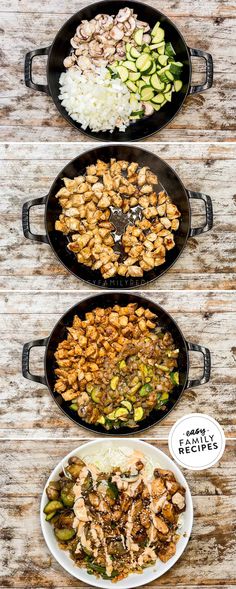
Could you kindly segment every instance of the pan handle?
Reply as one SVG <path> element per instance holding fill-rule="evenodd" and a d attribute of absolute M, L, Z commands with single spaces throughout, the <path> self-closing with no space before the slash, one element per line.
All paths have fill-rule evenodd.
<path fill-rule="evenodd" d="M 208 231 L 213 227 L 213 207 L 211 197 L 203 193 L 191 191 L 192 190 L 188 190 L 188 195 L 190 199 L 194 199 L 201 200 L 205 203 L 206 217 L 206 223 L 202 227 L 196 228 L 190 228 L 189 238 L 190 237 L 192 237 Z"/>
<path fill-rule="evenodd" d="M 37 347 L 46 346 L 48 342 L 49 338 L 43 338 L 45 339 L 35 340 L 24 344 L 23 348 L 22 357 L 22 373 L 25 378 L 41 384 L 46 385 L 46 380 L 45 376 L 40 376 L 31 374 L 29 367 L 30 351 L 33 347 Z"/>
<path fill-rule="evenodd" d="M 186 342 L 188 351 L 194 351 L 201 352 L 203 356 L 204 362 L 204 364 L 203 375 L 201 379 L 188 379 L 187 382 L 186 388 L 192 388 L 206 383 L 210 380 L 211 370 L 211 355 L 209 349 L 203 346 L 189 342 Z"/>
<path fill-rule="evenodd" d="M 211 54 L 205 51 L 199 49 L 189 48 L 188 47 L 191 58 L 192 57 L 201 57 L 205 60 L 206 64 L 206 79 L 204 84 L 196 85 L 190 85 L 189 92 L 189 94 L 193 94 L 205 91 L 213 86 L 213 59 Z"/>
<path fill-rule="evenodd" d="M 31 207 L 40 205 L 44 205 L 46 203 L 47 195 L 46 196 L 29 201 L 28 201 L 23 204 L 22 211 L 22 224 L 24 236 L 28 239 L 30 239 L 37 242 L 40 242 L 49 244 L 49 241 L 47 235 L 34 234 L 31 232 L 30 225 L 30 220 L 29 215 Z"/>
<path fill-rule="evenodd" d="M 25 57 L 24 72 L 24 77 L 25 85 L 28 87 L 38 91 L 43 92 L 47 94 L 50 94 L 48 85 L 38 84 L 34 83 L 32 79 L 32 64 L 34 57 L 41 55 L 48 55 L 50 49 L 50 45 L 49 47 L 41 48 L 33 50 L 27 53 Z"/>

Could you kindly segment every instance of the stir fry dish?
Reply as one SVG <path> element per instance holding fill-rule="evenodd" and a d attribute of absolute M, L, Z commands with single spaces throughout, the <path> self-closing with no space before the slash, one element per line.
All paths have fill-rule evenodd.
<path fill-rule="evenodd" d="M 51 481 L 46 490 L 48 501 L 44 509 L 46 519 L 53 526 L 55 535 L 61 549 L 68 550 L 77 567 L 86 569 L 88 573 L 118 582 L 132 573 L 141 573 L 145 568 L 153 565 L 159 560 L 165 563 L 175 555 L 177 543 L 180 537 L 178 528 L 180 516 L 186 509 L 185 490 L 177 481 L 172 471 L 155 467 L 151 475 L 147 475 L 144 461 L 140 459 L 125 468 L 115 467 L 105 472 L 93 464 L 87 464 L 77 456 L 72 456 L 61 474 L 59 480 Z"/>
<path fill-rule="evenodd" d="M 179 229 L 180 212 L 169 196 L 164 191 L 156 192 L 155 187 L 159 181 L 156 175 L 148 166 L 140 167 L 138 163 L 119 160 L 112 158 L 109 163 L 99 160 L 93 165 L 87 166 L 86 173 L 72 179 L 64 178 L 64 185 L 56 195 L 62 208 L 62 212 L 55 223 L 55 229 L 70 237 L 67 248 L 76 255 L 78 261 L 94 270 L 99 270 L 105 280 L 118 274 L 124 277 L 142 277 L 144 273 L 165 263 L 167 252 L 175 247 L 174 233 Z M 119 235 L 113 221 L 116 215 L 125 217 L 123 233 Z"/>
<path fill-rule="evenodd" d="M 181 91 L 183 84 L 181 80 L 183 64 L 176 60 L 176 52 L 170 40 L 165 41 L 165 32 L 158 21 L 152 29 L 148 23 L 139 20 L 131 7 L 124 7 L 115 15 L 99 14 L 89 21 L 84 19 L 77 28 L 75 34 L 71 40 L 71 54 L 65 58 L 64 63 L 67 73 L 62 73 L 60 79 L 60 99 L 72 118 L 80 123 L 85 130 L 89 126 L 92 131 L 113 131 L 116 126 L 123 132 L 130 123 L 151 115 L 172 100 L 173 93 Z M 97 106 L 94 110 L 94 100 Z"/>
<path fill-rule="evenodd" d="M 171 393 L 179 381 L 177 362 L 179 352 L 176 348 L 171 334 L 163 331 L 158 325 L 157 316 L 152 312 L 132 302 L 125 307 L 117 305 L 105 309 L 98 307 L 94 310 L 86 313 L 84 321 L 76 315 L 68 332 L 67 339 L 59 343 L 55 356 L 58 367 L 55 371 L 56 376 L 55 391 L 61 395 L 65 401 L 72 402 L 70 406 L 86 423 L 102 425 L 107 430 L 124 426 L 135 428 L 139 422 L 147 417 L 153 409 L 165 410 Z"/>

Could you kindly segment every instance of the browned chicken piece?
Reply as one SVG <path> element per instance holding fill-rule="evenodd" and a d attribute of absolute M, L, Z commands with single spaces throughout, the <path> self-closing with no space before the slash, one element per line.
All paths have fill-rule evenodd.
<path fill-rule="evenodd" d="M 140 266 L 136 265 L 132 265 L 128 267 L 127 275 L 133 277 L 141 277 L 143 276 L 143 272 Z"/>
<path fill-rule="evenodd" d="M 146 173 L 149 168 L 148 167 L 144 167 L 140 169 L 138 173 L 138 186 L 141 187 L 146 183 Z"/>
<path fill-rule="evenodd" d="M 152 186 L 148 184 L 144 184 L 141 188 L 140 190 L 141 194 L 150 194 L 154 191 L 152 191 Z"/>
<path fill-rule="evenodd" d="M 165 548 L 161 549 L 158 553 L 158 555 L 161 561 L 165 563 L 166 562 L 175 555 L 176 551 L 176 544 L 173 542 L 169 542 L 166 546 Z"/>
<path fill-rule="evenodd" d="M 158 183 L 158 179 L 157 175 L 153 173 L 149 168 L 146 172 L 146 179 L 148 184 L 150 184 L 154 185 Z"/>
<path fill-rule="evenodd" d="M 127 174 L 128 178 L 129 178 L 134 175 L 137 170 L 139 166 L 139 164 L 135 162 L 132 162 L 132 163 L 128 165 L 127 172 Z"/>
<path fill-rule="evenodd" d="M 167 525 L 164 520 L 160 517 L 156 515 L 153 519 L 154 523 L 154 525 L 158 531 L 159 532 L 164 535 L 168 534 L 169 530 L 168 526 Z"/>
<path fill-rule="evenodd" d="M 162 509 L 162 513 L 163 517 L 169 521 L 170 523 L 174 523 L 176 516 L 175 510 L 173 504 L 167 501 L 166 501 L 163 506 Z"/>

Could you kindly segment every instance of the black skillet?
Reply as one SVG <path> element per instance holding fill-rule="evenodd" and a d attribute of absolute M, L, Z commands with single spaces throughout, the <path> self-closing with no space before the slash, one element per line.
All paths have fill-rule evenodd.
<path fill-rule="evenodd" d="M 55 180 L 47 196 L 26 202 L 23 206 L 22 216 L 23 230 L 25 237 L 32 240 L 49 244 L 63 265 L 78 278 L 92 285 L 109 289 L 129 289 L 144 285 L 158 278 L 172 266 L 181 254 L 189 237 L 198 235 L 211 229 L 213 224 L 213 218 L 212 203 L 210 197 L 204 194 L 187 190 L 174 170 L 164 161 L 154 154 L 133 145 L 105 145 L 85 152 L 65 166 Z M 129 278 L 118 276 L 105 280 L 99 271 L 94 271 L 82 264 L 78 263 L 75 255 L 67 249 L 68 238 L 60 232 L 55 230 L 55 222 L 61 212 L 61 208 L 55 195 L 64 184 L 62 180 L 65 176 L 71 178 L 84 173 L 86 166 L 95 163 L 98 158 L 108 162 L 112 158 L 138 162 L 142 166 L 149 166 L 157 175 L 159 179 L 159 190 L 164 188 L 171 197 L 181 213 L 180 227 L 175 234 L 176 246 L 167 253 L 166 262 L 162 265 L 144 273 L 143 278 Z M 30 220 L 29 216 L 31 207 L 45 204 L 45 235 L 33 234 L 30 228 Z M 191 228 L 191 212 L 190 203 L 191 199 L 200 199 L 204 202 L 206 211 L 206 222 L 201 228 Z M 118 211 L 113 216 L 112 220 L 117 228 L 117 232 L 121 232 L 127 222 L 127 217 Z"/>
<path fill-rule="evenodd" d="M 24 377 L 30 380 L 47 386 L 53 398 L 62 411 L 75 423 L 89 430 L 100 434 L 115 435 L 125 435 L 140 432 L 159 423 L 173 409 L 183 393 L 185 389 L 195 387 L 208 382 L 210 378 L 211 364 L 210 352 L 207 348 L 186 341 L 180 329 L 174 320 L 162 307 L 142 296 L 125 293 L 114 292 L 99 294 L 85 299 L 71 308 L 63 315 L 54 328 L 48 338 L 32 341 L 25 344 L 23 348 L 22 363 L 22 372 Z M 83 320 L 86 313 L 98 307 L 106 308 L 117 304 L 124 307 L 130 303 L 138 303 L 138 305 L 149 309 L 157 315 L 158 319 L 158 323 L 164 331 L 169 331 L 172 335 L 176 346 L 179 350 L 178 369 L 180 374 L 179 385 L 175 387 L 171 395 L 165 410 L 153 410 L 146 419 L 138 423 L 138 426 L 134 430 L 124 426 L 118 429 L 105 430 L 101 425 L 88 424 L 79 417 L 76 412 L 69 408 L 70 402 L 65 402 L 59 393 L 54 392 L 56 362 L 54 356 L 56 350 L 59 343 L 67 337 L 67 327 L 72 325 L 73 319 L 76 314 Z M 30 351 L 33 347 L 38 347 L 45 346 L 44 367 L 44 376 L 38 376 L 31 374 L 29 367 Z M 189 351 L 196 351 L 202 353 L 204 361 L 204 368 L 202 378 L 193 380 L 189 379 Z"/>
<path fill-rule="evenodd" d="M 188 95 L 205 91 L 213 85 L 213 65 L 212 56 L 208 53 L 199 49 L 193 49 L 188 47 L 182 35 L 173 22 L 166 16 L 149 5 L 129 0 L 117 1 L 103 1 L 92 4 L 84 8 L 72 16 L 62 27 L 57 34 L 51 46 L 34 50 L 27 53 L 25 60 L 25 83 L 28 87 L 45 93 L 51 96 L 58 110 L 67 121 L 81 132 L 95 139 L 102 141 L 133 141 L 147 137 L 159 131 L 168 124 L 177 114 Z M 133 8 L 139 19 L 148 22 L 152 28 L 158 20 L 164 29 L 166 41 L 171 41 L 176 51 L 176 59 L 184 64 L 182 77 L 183 86 L 180 92 L 173 94 L 171 103 L 166 103 L 162 109 L 151 116 L 129 125 L 125 132 L 121 132 L 117 129 L 112 132 L 92 132 L 88 127 L 85 132 L 79 123 L 73 121 L 59 100 L 59 80 L 61 73 L 66 70 L 63 65 L 64 58 L 69 54 L 71 49 L 70 40 L 74 35 L 77 27 L 83 19 L 91 20 L 99 13 L 113 14 L 126 6 Z M 47 84 L 36 84 L 32 78 L 32 59 L 40 55 L 47 55 Z M 202 57 L 206 63 L 206 79 L 204 84 L 198 85 L 191 85 L 192 73 L 192 57 Z"/>

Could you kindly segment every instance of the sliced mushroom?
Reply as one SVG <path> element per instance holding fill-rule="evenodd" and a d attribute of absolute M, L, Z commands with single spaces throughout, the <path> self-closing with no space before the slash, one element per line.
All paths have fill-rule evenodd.
<path fill-rule="evenodd" d="M 151 35 L 147 34 L 144 34 L 143 37 L 143 43 L 148 44 L 151 42 Z"/>
<path fill-rule="evenodd" d="M 111 37 L 116 40 L 118 41 L 122 39 L 123 39 L 124 35 L 124 31 L 122 30 L 117 26 L 113 26 L 113 27 L 110 32 Z"/>
<path fill-rule="evenodd" d="M 119 11 L 115 19 L 118 22 L 124 22 L 130 18 L 133 12 L 130 8 L 126 7 L 124 8 L 119 10 Z"/>
<path fill-rule="evenodd" d="M 144 107 L 144 112 L 145 116 L 150 116 L 154 113 L 154 109 L 152 105 L 150 103 L 146 102 L 142 102 L 142 106 Z"/>

